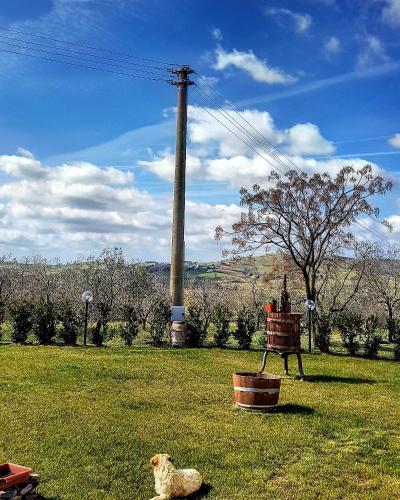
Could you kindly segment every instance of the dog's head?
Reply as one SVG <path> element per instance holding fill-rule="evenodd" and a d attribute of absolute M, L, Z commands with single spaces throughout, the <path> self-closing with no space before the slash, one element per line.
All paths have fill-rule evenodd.
<path fill-rule="evenodd" d="M 157 454 L 151 458 L 150 462 L 151 466 L 155 469 L 160 467 L 162 465 L 171 464 L 174 462 L 169 454 Z"/>

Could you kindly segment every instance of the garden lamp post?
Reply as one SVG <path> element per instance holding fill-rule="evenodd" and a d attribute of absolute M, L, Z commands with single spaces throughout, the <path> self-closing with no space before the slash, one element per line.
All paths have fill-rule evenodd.
<path fill-rule="evenodd" d="M 84 346 L 86 346 L 87 340 L 87 336 L 88 316 L 88 311 L 89 303 L 93 301 L 93 296 L 92 292 L 88 291 L 84 291 L 81 296 L 81 300 L 85 303 L 85 313 L 84 334 Z"/>
<path fill-rule="evenodd" d="M 316 305 L 314 301 L 310 299 L 307 299 L 304 303 L 305 306 L 308 311 L 308 317 L 309 337 L 309 353 L 311 353 L 312 349 L 311 343 L 312 335 L 312 314 L 316 307 Z"/>

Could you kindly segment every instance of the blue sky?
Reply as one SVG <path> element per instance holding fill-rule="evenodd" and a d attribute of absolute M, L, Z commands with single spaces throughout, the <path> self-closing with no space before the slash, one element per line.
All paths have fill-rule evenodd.
<path fill-rule="evenodd" d="M 1 51 L 9 50 L 47 56 L 31 50 L 34 42 L 52 46 L 37 48 L 60 51 L 67 48 L 117 59 L 114 64 L 139 64 L 145 61 L 53 42 L 15 33 L 21 31 L 170 63 L 190 64 L 211 86 L 198 85 L 206 101 L 190 88 L 188 163 L 187 259 L 200 260 L 220 258 L 221 248 L 212 238 L 215 225 L 229 226 L 240 214 L 238 188 L 264 179 L 271 168 L 199 107 L 201 103 L 220 119 L 216 108 L 228 100 L 275 145 L 303 170 L 336 172 L 344 162 L 357 166 L 370 161 L 396 184 L 392 194 L 379 202 L 383 215 L 391 220 L 394 228 L 392 238 L 399 238 L 400 226 L 397 179 L 400 159 L 400 56 L 400 0 L 341 1 L 329 0 L 278 1 L 130 0 L 3 0 L 0 9 L 0 26 L 14 31 L 0 31 L 0 56 L 3 71 L 0 76 L 0 173 L 1 250 L 19 255 L 36 253 L 70 259 L 81 253 L 97 253 L 104 246 L 122 246 L 128 256 L 137 259 L 168 260 L 172 169 L 174 148 L 176 88 L 170 85 L 65 65 Z M 14 48 L 21 44 L 31 49 Z"/>

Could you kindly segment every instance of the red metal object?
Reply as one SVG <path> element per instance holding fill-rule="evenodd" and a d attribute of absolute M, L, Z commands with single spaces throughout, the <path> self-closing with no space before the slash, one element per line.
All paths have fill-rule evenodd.
<path fill-rule="evenodd" d="M 277 306 L 276 302 L 271 302 L 273 303 L 269 303 L 265 304 L 265 311 L 268 313 L 272 313 L 277 312 Z"/>
<path fill-rule="evenodd" d="M 28 480 L 31 473 L 33 469 L 10 463 L 4 463 L 0 465 L 0 489 L 7 489 L 18 484 L 23 483 Z"/>

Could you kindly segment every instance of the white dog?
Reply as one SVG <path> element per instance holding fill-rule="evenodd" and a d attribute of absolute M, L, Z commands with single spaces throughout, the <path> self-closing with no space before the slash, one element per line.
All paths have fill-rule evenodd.
<path fill-rule="evenodd" d="M 193 493 L 200 489 L 202 482 L 202 478 L 199 472 L 194 469 L 188 469 L 178 470 L 174 467 L 170 455 L 166 454 L 157 454 L 151 458 L 150 462 L 154 469 L 155 485 L 155 491 L 159 496 L 153 498 L 150 500 L 169 500 L 178 497 L 184 497 Z"/>

